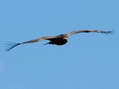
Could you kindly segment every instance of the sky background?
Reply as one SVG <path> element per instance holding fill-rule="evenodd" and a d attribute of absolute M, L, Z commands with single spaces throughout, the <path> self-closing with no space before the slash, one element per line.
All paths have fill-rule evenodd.
<path fill-rule="evenodd" d="M 0 89 L 119 89 L 119 21 L 119 0 L 0 0 Z M 78 29 L 101 29 L 106 31 L 109 30 L 113 31 L 113 34 L 109 34 L 109 35 L 93 33 L 87 34 L 80 34 L 73 36 L 69 39 L 69 43 L 63 46 L 52 46 L 50 45 L 46 46 L 42 45 L 47 41 L 43 41 L 39 43 L 19 46 L 12 50 L 8 52 L 4 51 L 6 46 L 6 42 L 11 41 L 16 42 L 20 42 L 33 39 L 38 37 L 45 36 L 51 36 L 69 32 Z"/>

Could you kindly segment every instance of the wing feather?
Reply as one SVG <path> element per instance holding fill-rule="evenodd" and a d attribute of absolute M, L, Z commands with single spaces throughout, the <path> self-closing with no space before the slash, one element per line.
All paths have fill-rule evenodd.
<path fill-rule="evenodd" d="M 16 43 L 12 42 L 12 43 L 7 49 L 7 51 L 9 51 L 14 48 L 20 45 L 25 44 L 33 43 L 38 42 L 42 40 L 46 40 L 51 39 L 56 37 L 54 36 L 49 36 L 45 37 L 42 37 L 35 39 L 27 41 L 25 41 L 20 43 Z"/>
<path fill-rule="evenodd" d="M 97 30 L 76 30 L 78 31 L 73 31 L 69 33 L 67 33 L 67 35 L 68 37 L 76 34 L 83 33 L 87 33 L 92 32 L 101 33 L 108 34 L 112 32 L 113 31 L 109 31 Z"/>

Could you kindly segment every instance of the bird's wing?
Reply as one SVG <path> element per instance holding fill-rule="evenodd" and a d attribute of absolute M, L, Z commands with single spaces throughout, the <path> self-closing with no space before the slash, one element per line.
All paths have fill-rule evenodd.
<path fill-rule="evenodd" d="M 17 46 L 24 44 L 26 44 L 38 42 L 42 40 L 47 40 L 57 37 L 55 36 L 49 36 L 45 37 L 42 37 L 31 40 L 26 41 L 19 43 L 13 43 L 12 41 L 12 44 L 5 50 L 9 51 Z"/>
<path fill-rule="evenodd" d="M 23 42 L 20 44 L 25 44 L 38 42 L 42 40 L 47 40 L 57 37 L 55 36 L 45 36 L 47 37 L 42 37 L 31 40 Z"/>
<path fill-rule="evenodd" d="M 87 33 L 91 32 L 102 33 L 107 34 L 112 32 L 113 31 L 109 31 L 97 30 L 76 30 L 78 31 L 74 31 L 67 33 L 67 37 L 69 37 L 76 34 L 83 33 Z"/>

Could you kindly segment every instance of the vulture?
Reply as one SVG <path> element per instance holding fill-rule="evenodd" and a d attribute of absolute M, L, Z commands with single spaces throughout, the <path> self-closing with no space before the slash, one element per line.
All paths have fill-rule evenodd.
<path fill-rule="evenodd" d="M 89 32 L 101 33 L 108 34 L 112 32 L 113 31 L 109 31 L 97 30 L 75 30 L 77 31 L 73 31 L 65 34 L 62 34 L 54 36 L 48 36 L 40 37 L 35 39 L 22 42 L 19 43 L 15 43 L 9 46 L 6 50 L 9 51 L 17 46 L 25 44 L 28 44 L 42 41 L 43 40 L 48 40 L 49 42 L 45 44 L 58 45 L 59 46 L 64 45 L 68 42 L 68 38 L 72 36 L 73 35 L 81 33 L 91 33 Z"/>

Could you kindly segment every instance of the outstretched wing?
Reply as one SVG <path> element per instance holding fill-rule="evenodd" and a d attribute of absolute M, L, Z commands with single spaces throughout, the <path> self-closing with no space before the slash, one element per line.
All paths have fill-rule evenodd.
<path fill-rule="evenodd" d="M 26 44 L 38 42 L 42 40 L 46 40 L 51 39 L 57 37 L 55 36 L 50 36 L 46 37 L 42 37 L 35 39 L 27 41 L 26 41 L 19 43 L 13 43 L 12 41 L 12 44 L 5 50 L 9 51 L 17 46 L 24 44 Z"/>
<path fill-rule="evenodd" d="M 47 40 L 57 37 L 55 36 L 48 36 L 46 37 L 42 37 L 35 39 L 23 42 L 20 44 L 25 44 L 38 42 L 42 40 Z"/>
<path fill-rule="evenodd" d="M 69 37 L 76 34 L 83 33 L 87 33 L 92 32 L 101 33 L 108 34 L 112 32 L 113 31 L 109 31 L 97 30 L 76 30 L 78 31 L 73 31 L 69 33 L 67 33 L 67 37 Z"/>

